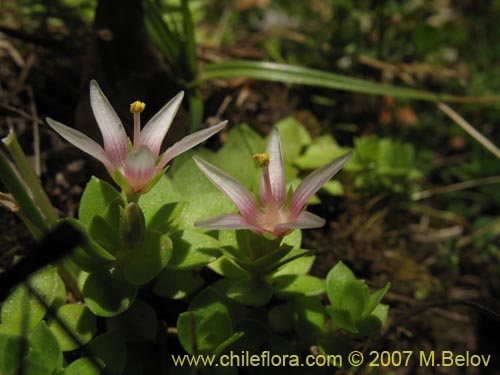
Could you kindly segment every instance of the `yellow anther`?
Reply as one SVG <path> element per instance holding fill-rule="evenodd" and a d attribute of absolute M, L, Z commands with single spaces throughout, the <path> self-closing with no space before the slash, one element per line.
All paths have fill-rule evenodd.
<path fill-rule="evenodd" d="M 261 167 L 267 167 L 269 164 L 269 154 L 267 153 L 263 153 L 259 154 L 254 154 L 252 158 L 258 162 L 260 168 Z"/>
<path fill-rule="evenodd" d="M 141 113 L 143 110 L 144 112 L 145 106 L 146 106 L 144 102 L 138 101 L 136 101 L 130 104 L 130 112 L 133 113 Z"/>

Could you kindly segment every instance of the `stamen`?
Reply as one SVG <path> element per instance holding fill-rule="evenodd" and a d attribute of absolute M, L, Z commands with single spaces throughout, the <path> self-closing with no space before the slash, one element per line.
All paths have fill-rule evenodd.
<path fill-rule="evenodd" d="M 262 153 L 260 154 L 254 154 L 252 158 L 257 161 L 259 165 L 262 169 L 262 175 L 263 179 L 266 198 L 266 207 L 274 209 L 278 206 L 276 200 L 273 195 L 271 185 L 268 166 L 269 166 L 269 153 Z"/>
<path fill-rule="evenodd" d="M 138 101 L 136 101 L 130 104 L 130 112 L 134 114 L 137 113 L 141 113 L 143 110 L 144 112 L 145 106 L 146 106 L 144 102 Z"/>
<path fill-rule="evenodd" d="M 267 167 L 269 164 L 269 154 L 267 153 L 263 153 L 259 154 L 254 154 L 252 158 L 258 162 L 260 168 Z"/>
<path fill-rule="evenodd" d="M 134 138 L 133 145 L 135 150 L 139 149 L 140 143 L 140 114 L 145 108 L 145 103 L 138 101 L 136 101 L 130 104 L 130 111 L 133 115 L 134 119 Z"/>

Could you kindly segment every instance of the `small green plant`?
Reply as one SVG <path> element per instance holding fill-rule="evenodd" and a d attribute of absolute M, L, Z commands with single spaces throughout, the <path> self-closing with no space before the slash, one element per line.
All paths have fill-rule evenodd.
<path fill-rule="evenodd" d="M 355 140 L 355 152 L 353 158 L 346 167 L 346 171 L 351 172 L 354 176 L 354 185 L 359 188 L 377 192 L 383 190 L 389 190 L 399 194 L 407 194 L 411 193 L 412 187 L 417 180 L 422 177 L 422 173 L 415 167 L 415 149 L 410 143 L 404 143 L 387 138 L 380 138 L 372 136 L 359 138 Z"/>
<path fill-rule="evenodd" d="M 134 347 L 139 343 L 167 351 L 162 344 L 164 317 L 150 300 L 161 300 L 167 307 L 182 299 L 189 302 L 188 308 L 178 314 L 176 334 L 187 353 L 220 355 L 230 350 L 258 352 L 270 347 L 275 353 L 295 352 L 297 357 L 330 337 L 338 330 L 358 334 L 370 332 L 382 325 L 388 309 L 379 304 L 387 287 L 370 295 L 366 286 L 339 262 L 326 281 L 308 273 L 315 259 L 313 251 L 301 248 L 301 229 L 322 227 L 326 221 L 306 210 L 309 201 L 344 165 L 352 155 L 348 152 L 331 159 L 304 178 L 299 178 L 299 170 L 293 163 L 303 154 L 303 166 L 324 142 L 312 142 L 303 128 L 289 118 L 273 129 L 267 141 L 245 125 L 232 128 L 224 145 L 217 153 L 206 150 L 192 151 L 193 147 L 221 130 L 225 123 L 191 134 L 160 153 L 161 144 L 183 97 L 179 94 L 141 129 L 139 115 L 146 105 L 137 101 L 130 105 L 134 120 L 134 138 L 129 140 L 116 113 L 96 82 L 91 81 L 91 105 L 103 137 L 103 146 L 81 133 L 51 119 L 47 120 L 51 128 L 73 144 L 102 162 L 117 186 L 92 176 L 82 195 L 77 219 L 57 219 L 36 178 L 30 178 L 20 149 L 14 147 L 13 157 L 29 184 L 24 187 L 1 153 L 0 175 L 24 209 L 20 215 L 37 238 L 42 238 L 61 222 L 78 229 L 86 241 L 56 264 L 43 267 L 14 289 L 2 304 L 0 312 L 0 372 L 5 375 L 30 374 L 123 374 L 135 367 L 140 374 L 148 354 L 135 354 Z M 332 306 L 324 306 L 317 297 L 326 291 Z M 208 283 L 201 270 L 207 270 L 218 277 Z M 169 174 L 165 175 L 166 165 L 177 155 Z M 281 145 L 280 129 L 287 143 Z M 36 192 L 33 200 L 27 192 Z"/>

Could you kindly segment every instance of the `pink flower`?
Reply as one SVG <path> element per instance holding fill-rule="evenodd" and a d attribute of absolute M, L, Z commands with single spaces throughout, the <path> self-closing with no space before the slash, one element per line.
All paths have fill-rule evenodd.
<path fill-rule="evenodd" d="M 147 192 L 157 181 L 162 174 L 168 162 L 178 155 L 199 144 L 222 129 L 228 122 L 223 122 L 211 128 L 202 130 L 187 136 L 170 147 L 160 156 L 160 149 L 165 136 L 169 129 L 183 99 L 183 92 L 179 93 L 162 108 L 141 130 L 140 125 L 140 112 L 145 109 L 145 104 L 137 101 L 131 104 L 130 109 L 134 116 L 134 138 L 132 147 L 120 119 L 95 80 L 90 82 L 90 97 L 92 109 L 103 138 L 104 148 L 83 133 L 62 124 L 48 117 L 47 122 L 51 128 L 73 145 L 102 162 L 114 180 L 127 194 L 132 195 Z"/>
<path fill-rule="evenodd" d="M 319 227 L 324 225 L 325 221 L 318 216 L 304 210 L 308 201 L 320 188 L 338 172 L 351 156 L 350 152 L 330 162 L 312 173 L 301 182 L 292 194 L 291 198 L 287 198 L 283 159 L 280 139 L 278 130 L 274 129 L 271 134 L 266 153 L 254 155 L 262 170 L 259 195 L 259 202 L 249 190 L 233 177 L 198 157 L 194 156 L 195 162 L 208 179 L 230 198 L 240 211 L 240 215 L 236 214 L 224 214 L 197 222 L 196 226 L 212 229 L 247 229 L 265 234 L 271 234 L 277 236 L 283 236 L 295 229 L 302 229 Z"/>

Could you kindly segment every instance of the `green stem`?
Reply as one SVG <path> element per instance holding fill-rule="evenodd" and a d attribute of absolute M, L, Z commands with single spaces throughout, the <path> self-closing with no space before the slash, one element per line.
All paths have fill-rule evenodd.
<path fill-rule="evenodd" d="M 21 181 L 8 161 L 4 153 L 0 151 L 0 178 L 9 191 L 14 197 L 21 210 L 31 223 L 33 223 L 41 233 L 48 233 L 50 226 L 42 215 L 39 209 L 30 196 L 25 186 Z M 33 234 L 38 240 L 40 237 L 33 233 Z"/>
<path fill-rule="evenodd" d="M 58 218 L 56 212 L 34 172 L 31 167 L 26 157 L 17 140 L 14 130 L 11 128 L 7 137 L 4 138 L 3 141 L 7 148 L 18 170 L 22 177 L 26 182 L 33 196 L 34 201 L 38 206 L 45 217 L 50 227 L 54 226 L 57 222 Z"/>

